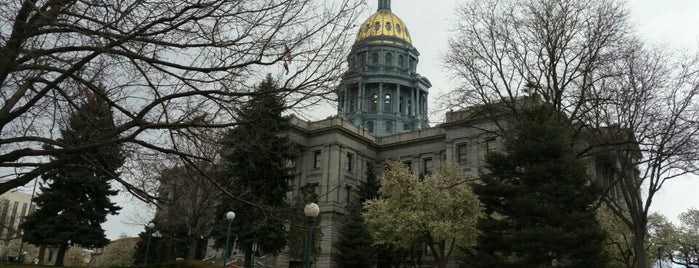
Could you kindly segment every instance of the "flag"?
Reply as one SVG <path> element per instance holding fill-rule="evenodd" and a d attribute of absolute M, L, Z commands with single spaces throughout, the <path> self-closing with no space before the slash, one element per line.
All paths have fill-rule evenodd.
<path fill-rule="evenodd" d="M 289 66 L 291 62 L 292 58 L 291 52 L 289 47 L 286 45 L 284 45 L 285 49 L 284 55 L 283 58 L 283 66 L 287 75 L 289 72 Z"/>

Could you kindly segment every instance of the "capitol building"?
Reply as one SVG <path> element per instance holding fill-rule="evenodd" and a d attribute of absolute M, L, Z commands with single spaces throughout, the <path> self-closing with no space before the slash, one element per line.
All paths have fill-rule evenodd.
<path fill-rule="evenodd" d="M 334 244 L 338 241 L 338 228 L 357 187 L 362 181 L 368 168 L 372 166 L 379 169 L 388 161 L 402 161 L 416 173 L 428 175 L 442 162 L 457 162 L 466 170 L 475 171 L 484 162 L 487 151 L 496 149 L 501 141 L 495 136 L 496 125 L 473 109 L 447 113 L 445 123 L 431 128 L 428 123 L 428 96 L 431 85 L 430 80 L 416 72 L 420 53 L 412 44 L 409 28 L 396 14 L 391 13 L 391 0 L 379 0 L 378 10 L 362 23 L 347 59 L 349 68 L 337 90 L 337 115 L 324 120 L 308 122 L 292 117 L 293 130 L 290 136 L 302 149 L 302 153 L 295 162 L 295 177 L 292 188 L 297 189 L 309 184 L 314 186 L 319 196 L 320 216 L 322 237 L 320 238 L 321 250 L 314 258 L 314 267 L 336 267 L 333 258 L 335 254 Z M 302 260 L 293 260 L 289 255 L 282 253 L 274 261 L 274 267 L 295 267 Z"/>

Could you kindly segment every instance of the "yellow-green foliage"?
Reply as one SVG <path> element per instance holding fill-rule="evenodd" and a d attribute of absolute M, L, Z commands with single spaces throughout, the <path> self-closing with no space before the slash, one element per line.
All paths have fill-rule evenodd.
<path fill-rule="evenodd" d="M 481 204 L 468 185 L 472 177 L 462 172 L 458 165 L 450 164 L 439 167 L 434 175 L 428 176 L 422 181 L 406 167 L 400 163 L 392 163 L 384 175 L 380 192 L 387 199 L 371 200 L 366 203 L 364 216 L 370 233 L 377 244 L 388 244 L 403 248 L 409 248 L 421 242 L 431 246 L 438 244 L 451 245 L 467 248 L 473 246 L 477 235 L 476 222 L 482 211 Z M 450 253 L 451 249 L 443 249 Z"/>

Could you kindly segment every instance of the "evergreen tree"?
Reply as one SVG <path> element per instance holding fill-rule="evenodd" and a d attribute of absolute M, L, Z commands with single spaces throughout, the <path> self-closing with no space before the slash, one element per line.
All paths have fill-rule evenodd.
<path fill-rule="evenodd" d="M 101 98 L 89 96 L 87 102 L 81 105 L 70 117 L 67 125 L 61 132 L 62 137 L 58 140 L 64 148 L 81 148 L 81 154 L 70 154 L 58 156 L 57 160 L 66 164 L 43 175 L 45 185 L 40 186 L 41 192 L 33 201 L 37 203 L 38 211 L 26 217 L 22 227 L 25 231 L 24 240 L 35 245 L 47 245 L 59 247 L 55 266 L 62 266 L 65 254 L 69 244 L 79 244 L 86 247 L 102 247 L 109 243 L 101 226 L 109 214 L 115 215 L 120 209 L 109 197 L 117 195 L 118 191 L 111 189 L 109 181 L 118 176 L 117 170 L 125 161 L 117 144 L 90 147 L 94 144 L 111 144 L 106 142 L 117 138 L 111 111 L 108 104 Z"/>
<path fill-rule="evenodd" d="M 334 245 L 337 250 L 337 256 L 334 261 L 341 267 L 372 267 L 375 260 L 375 254 L 382 251 L 384 256 L 388 252 L 384 252 L 386 250 L 379 250 L 384 246 L 372 246 L 373 242 L 362 217 L 362 205 L 364 201 L 370 200 L 379 197 L 380 183 L 373 166 L 369 162 L 365 176 L 365 180 L 357 186 L 358 199 L 353 199 L 347 207 L 347 213 L 343 218 L 339 230 L 339 237 L 337 243 Z"/>
<path fill-rule="evenodd" d="M 287 135 L 291 128 L 288 118 L 281 117 L 285 107 L 283 96 L 279 95 L 278 86 L 274 79 L 270 75 L 258 86 L 253 97 L 238 110 L 238 125 L 227 132 L 222 139 L 221 162 L 219 182 L 229 193 L 234 194 L 235 199 L 225 194 L 217 209 L 217 215 L 224 215 L 226 211 L 234 211 L 236 214 L 231 231 L 238 239 L 238 243 L 245 253 L 245 267 L 250 265 L 253 243 L 257 243 L 259 251 L 272 254 L 280 252 L 287 244 L 287 234 L 285 228 L 288 203 L 286 196 L 290 189 L 290 182 L 293 178 L 290 162 L 296 159 L 297 151 L 294 145 Z M 219 246 L 223 244 L 228 223 L 223 217 L 219 217 L 214 232 Z"/>
<path fill-rule="evenodd" d="M 358 200 L 360 204 L 365 202 L 365 201 L 381 197 L 379 191 L 381 185 L 377 175 L 373 164 L 369 162 L 367 165 L 367 169 L 365 175 L 365 180 L 360 183 L 357 187 Z"/>
<path fill-rule="evenodd" d="M 474 189 L 486 207 L 486 217 L 479 222 L 479 228 L 482 232 L 472 260 L 466 262 L 475 267 L 547 267 L 555 263 L 560 267 L 605 267 L 607 260 L 603 253 L 605 236 L 595 216 L 595 205 L 600 193 L 599 188 L 588 178 L 584 164 L 576 157 L 569 125 L 547 105 L 536 105 L 523 109 L 521 116 L 514 125 L 511 135 L 505 141 L 505 152 L 488 154 L 485 167 L 490 171 L 481 177 L 482 183 L 475 185 Z"/>

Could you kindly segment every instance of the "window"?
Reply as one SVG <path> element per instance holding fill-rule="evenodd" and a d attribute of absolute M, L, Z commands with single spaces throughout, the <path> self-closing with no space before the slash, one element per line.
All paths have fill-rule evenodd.
<path fill-rule="evenodd" d="M 346 205 L 349 205 L 351 201 L 352 191 L 352 186 L 350 185 L 345 185 L 345 197 Z"/>
<path fill-rule="evenodd" d="M 462 164 L 467 162 L 467 155 L 468 151 L 467 144 L 465 143 L 461 144 L 460 143 L 457 147 L 457 151 L 458 155 L 457 160 L 458 158 L 458 163 Z"/>
<path fill-rule="evenodd" d="M 398 110 L 399 110 L 398 112 L 402 113 L 406 113 L 404 112 L 405 104 L 404 106 L 405 99 L 404 97 L 400 97 L 399 100 L 399 106 Z"/>
<path fill-rule="evenodd" d="M 19 214 L 23 217 L 27 215 L 27 211 L 28 203 L 23 203 L 22 206 L 21 214 Z"/>
<path fill-rule="evenodd" d="M 403 61 L 404 61 L 403 55 L 399 55 L 398 58 L 397 66 L 402 67 L 403 67 L 403 63 L 404 65 Z"/>
<path fill-rule="evenodd" d="M 393 127 L 394 129 L 393 124 L 394 126 L 393 121 L 385 121 L 385 132 L 389 134 L 392 134 L 393 132 Z"/>
<path fill-rule="evenodd" d="M 370 111 L 377 111 L 378 103 L 378 94 L 374 93 L 371 97 L 370 104 Z"/>
<path fill-rule="evenodd" d="M 366 24 L 365 27 L 365 32 L 368 32 L 369 31 L 371 26 L 369 25 L 371 24 Z"/>
<path fill-rule="evenodd" d="M 425 158 L 423 161 L 423 170 L 425 175 L 431 175 L 433 170 L 433 163 L 432 158 Z"/>
<path fill-rule="evenodd" d="M 381 26 L 380 22 L 375 22 L 374 26 L 374 30 L 377 31 L 381 28 Z"/>
<path fill-rule="evenodd" d="M 313 168 L 320 168 L 321 164 L 321 151 L 315 151 L 314 154 L 314 161 Z"/>
<path fill-rule="evenodd" d="M 366 122 L 366 126 L 367 130 L 371 133 L 374 133 L 374 121 L 368 121 Z"/>
<path fill-rule="evenodd" d="M 396 29 L 399 34 L 401 31 L 401 25 L 400 24 L 396 24 Z"/>
<path fill-rule="evenodd" d="M 394 64 L 392 62 L 392 54 L 390 53 L 386 53 L 385 55 L 384 64 L 386 65 L 390 65 Z"/>
<path fill-rule="evenodd" d="M 391 22 L 386 22 L 386 26 L 385 24 L 386 30 L 390 31 L 392 29 Z"/>
<path fill-rule="evenodd" d="M 411 161 L 403 161 L 403 163 L 411 172 L 412 174 L 412 165 Z"/>
<path fill-rule="evenodd" d="M 490 138 L 485 140 L 485 150 L 486 154 L 495 151 L 497 148 L 497 140 L 494 138 Z"/>
<path fill-rule="evenodd" d="M 366 65 L 366 54 L 364 53 L 360 53 L 360 55 L 359 53 L 357 57 L 358 59 L 358 66 L 361 66 L 359 67 Z"/>
<path fill-rule="evenodd" d="M 410 130 L 411 130 L 411 125 L 406 123 L 407 124 L 403 124 L 403 130 L 407 131 Z"/>
<path fill-rule="evenodd" d="M 384 105 L 383 110 L 386 112 L 392 112 L 391 97 L 391 95 L 390 94 L 386 94 L 384 98 Z"/>
<path fill-rule="evenodd" d="M 351 172 L 353 171 L 353 154 L 351 153 L 347 153 L 347 156 L 346 171 Z"/>
<path fill-rule="evenodd" d="M 372 52 L 371 55 L 371 64 L 377 65 L 379 60 L 379 56 L 378 52 Z"/>

